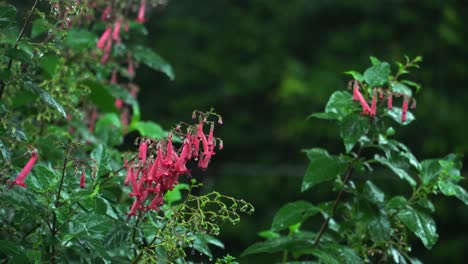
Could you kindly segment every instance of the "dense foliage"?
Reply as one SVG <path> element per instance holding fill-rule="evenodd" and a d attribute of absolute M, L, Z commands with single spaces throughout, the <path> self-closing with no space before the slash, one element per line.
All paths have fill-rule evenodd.
<path fill-rule="evenodd" d="M 421 89 L 421 85 L 405 78 L 412 68 L 418 68 L 418 63 L 422 60 L 419 56 L 412 60 L 407 57 L 404 63 L 397 62 L 398 70 L 393 75 L 389 63 L 380 61 L 374 57 L 370 57 L 373 65 L 361 73 L 354 71 L 345 72 L 355 78 L 350 84 L 351 91 L 336 91 L 331 95 L 324 112 L 312 114 L 310 117 L 334 121 L 344 144 L 345 153 L 338 155 L 333 155 L 323 148 L 314 148 L 305 150 L 310 163 L 303 180 L 301 190 L 305 191 L 320 184 L 333 181 L 333 189 L 339 191 L 334 201 L 328 201 L 315 205 L 307 201 L 296 201 L 281 207 L 274 217 L 270 229 L 259 234 L 267 240 L 256 243 L 245 250 L 242 255 L 283 252 L 283 263 L 287 262 L 290 255 L 296 260 L 305 260 L 300 263 L 316 263 L 308 260 L 311 254 L 323 263 L 421 263 L 418 259 L 410 256 L 411 248 L 409 241 L 410 233 L 416 235 L 427 249 L 431 249 L 438 240 L 436 225 L 430 214 L 436 211 L 432 201 L 437 194 L 456 197 L 468 206 L 468 194 L 458 183 L 462 178 L 460 172 L 462 164 L 460 155 L 450 154 L 442 158 L 419 161 L 405 144 L 394 138 L 396 132 L 395 125 L 409 125 L 414 119 L 414 114 L 408 110 L 416 108 L 416 101 L 413 94 Z M 392 193 L 384 192 L 373 180 L 377 175 L 387 173 L 378 167 L 384 167 L 410 186 L 412 192 L 406 197 L 406 192 Z M 301 225 L 319 212 L 325 220 L 318 230 L 313 232 L 302 230 Z M 397 102 L 401 107 L 395 106 Z"/>
<path fill-rule="evenodd" d="M 213 258 L 209 245 L 223 248 L 223 243 L 214 237 L 219 234 L 221 224 L 225 222 L 238 223 L 241 212 L 250 213 L 254 210 L 250 203 L 214 192 L 194 196 L 194 189 L 202 185 L 190 177 L 192 169 L 206 170 L 216 152 L 223 148 L 222 140 L 215 136 L 215 124 L 222 125 L 222 117 L 212 111 L 192 111 L 193 124 L 184 121 L 167 131 L 156 123 L 142 120 L 137 99 L 139 88 L 133 81 L 140 63 L 161 72 L 171 79 L 175 77 L 171 66 L 155 52 L 140 43 L 147 34 L 144 24 L 148 19 L 147 8 L 161 6 L 165 1 L 39 1 L 35 0 L 22 23 L 17 23 L 17 10 L 14 5 L 0 4 L 0 158 L 0 259 L 5 262 L 20 263 L 67 262 L 108 263 L 148 262 L 183 263 L 194 258 Z M 233 263 L 234 257 L 228 256 L 217 260 L 222 263 Z M 138 145 L 138 152 L 133 145 L 124 144 L 124 139 Z M 198 251 L 199 256 L 186 253 Z"/>

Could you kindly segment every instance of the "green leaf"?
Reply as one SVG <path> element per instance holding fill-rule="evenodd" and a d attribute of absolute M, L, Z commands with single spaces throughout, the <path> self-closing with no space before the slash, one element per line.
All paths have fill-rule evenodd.
<path fill-rule="evenodd" d="M 421 168 L 420 173 L 419 175 L 423 185 L 431 185 L 436 182 L 438 177 L 440 174 L 440 167 L 439 160 L 437 159 L 429 159 L 421 162 Z"/>
<path fill-rule="evenodd" d="M 31 38 L 35 38 L 48 31 L 49 28 L 51 28 L 51 26 L 48 22 L 47 19 L 41 18 L 35 19 L 32 23 Z"/>
<path fill-rule="evenodd" d="M 381 212 L 379 213 L 374 215 L 367 225 L 368 231 L 373 241 L 378 242 L 383 241 L 387 241 L 390 239 L 392 230 L 390 222 L 388 219 L 387 215 L 386 215 Z"/>
<path fill-rule="evenodd" d="M 54 55 L 46 55 L 42 57 L 39 62 L 40 67 L 47 73 L 49 77 L 53 77 L 55 74 L 58 68 L 60 61 L 59 57 Z"/>
<path fill-rule="evenodd" d="M 0 252 L 4 253 L 7 256 L 14 256 L 22 254 L 23 251 L 19 245 L 10 241 L 6 240 L 0 240 Z"/>
<path fill-rule="evenodd" d="M 56 184 L 59 177 L 59 176 L 55 170 L 50 166 L 46 166 L 41 164 L 39 164 L 34 167 L 34 173 L 35 177 L 28 177 L 27 181 L 28 180 L 32 189 L 33 190 L 37 192 L 47 192 L 52 189 L 56 189 Z"/>
<path fill-rule="evenodd" d="M 98 106 L 102 111 L 107 112 L 119 113 L 119 112 L 114 103 L 114 99 L 110 92 L 109 92 L 104 84 L 98 81 L 90 80 L 85 80 L 81 82 L 80 81 L 79 86 L 84 86 L 89 88 L 91 92 L 90 98 L 92 102 Z"/>
<path fill-rule="evenodd" d="M 379 205 L 383 203 L 385 199 L 385 194 L 375 185 L 370 181 L 368 179 L 365 184 L 362 192 L 363 196 L 368 200 L 373 203 Z"/>
<path fill-rule="evenodd" d="M 110 159 L 108 150 L 103 144 L 99 144 L 91 153 L 91 157 L 97 164 L 97 170 L 96 174 L 97 176 L 101 176 L 111 171 L 110 163 Z"/>
<path fill-rule="evenodd" d="M 261 242 L 257 242 L 250 246 L 242 252 L 241 256 L 244 256 L 253 254 L 266 253 L 270 253 L 279 252 L 285 250 L 298 250 L 307 248 L 312 247 L 314 240 L 311 238 L 306 238 L 294 236 L 290 236 L 286 237 L 282 237 L 276 238 Z"/>
<path fill-rule="evenodd" d="M 412 95 L 412 90 L 408 87 L 405 84 L 401 83 L 392 82 L 391 84 L 392 92 L 393 92 L 406 95 L 411 97 Z"/>
<path fill-rule="evenodd" d="M 460 200 L 467 205 L 468 205 L 468 194 L 464 188 L 456 184 L 449 180 L 439 180 L 438 182 L 438 186 L 440 190 L 444 195 L 449 196 L 454 196 L 458 198 Z"/>
<path fill-rule="evenodd" d="M 10 163 L 10 159 L 11 157 L 10 152 L 3 142 L 0 139 L 0 153 L 5 161 L 8 163 Z"/>
<path fill-rule="evenodd" d="M 345 148 L 347 153 L 349 153 L 360 138 L 366 134 L 370 127 L 369 118 L 362 116 L 358 114 L 350 114 L 344 118 L 340 124 L 340 135 L 344 142 Z"/>
<path fill-rule="evenodd" d="M 259 232 L 258 235 L 263 238 L 268 239 L 272 239 L 281 237 L 282 236 L 278 233 L 270 230 L 266 230 Z"/>
<path fill-rule="evenodd" d="M 213 257 L 211 251 L 209 247 L 209 244 L 211 244 L 223 249 L 224 249 L 224 244 L 220 241 L 212 236 L 205 234 L 198 234 L 194 236 L 193 244 L 193 248 L 199 252 L 211 258 Z"/>
<path fill-rule="evenodd" d="M 33 57 L 32 54 L 31 54 L 27 52 L 23 49 L 10 48 L 6 50 L 5 55 L 12 59 L 17 60 L 26 64 L 30 65 L 34 62 L 32 61 Z"/>
<path fill-rule="evenodd" d="M 386 109 L 386 115 L 388 116 L 401 125 L 407 125 L 414 121 L 415 119 L 414 115 L 409 111 L 407 111 L 406 117 L 406 121 L 404 122 L 402 122 L 401 117 L 402 113 L 402 109 L 394 106 L 391 110 Z"/>
<path fill-rule="evenodd" d="M 417 184 L 416 183 L 412 178 L 405 170 L 405 169 L 400 167 L 395 161 L 391 160 L 388 159 L 377 154 L 373 157 L 376 161 L 392 170 L 396 175 L 405 180 L 413 187 Z"/>
<path fill-rule="evenodd" d="M 374 66 L 377 65 L 381 64 L 381 61 L 377 58 L 374 56 L 370 56 L 369 58 L 373 66 L 374 64 Z"/>
<path fill-rule="evenodd" d="M 347 167 L 347 163 L 338 157 L 329 154 L 326 150 L 318 148 L 312 148 L 314 149 L 305 150 L 310 161 L 310 163 L 308 167 L 302 183 L 301 191 L 304 191 L 322 182 L 333 180 L 336 177 L 341 174 L 345 171 Z"/>
<path fill-rule="evenodd" d="M 398 217 L 403 223 L 406 226 L 421 240 L 426 248 L 430 249 L 434 246 L 437 241 L 438 237 L 436 230 L 436 226 L 434 220 L 430 216 L 425 213 L 412 208 L 408 205 L 407 207 L 399 211 L 397 215 Z"/>
<path fill-rule="evenodd" d="M 38 96 L 45 103 L 55 109 L 64 117 L 66 117 L 66 113 L 64 109 L 48 92 L 44 90 L 34 83 L 30 81 L 23 81 L 22 83 L 25 88 L 29 91 Z"/>
<path fill-rule="evenodd" d="M 407 201 L 405 197 L 401 196 L 395 196 L 387 202 L 386 207 L 388 209 L 393 209 L 397 210 L 403 208 L 407 206 Z"/>
<path fill-rule="evenodd" d="M 160 71 L 166 74 L 170 79 L 170 80 L 174 80 L 175 76 L 173 71 L 171 65 L 164 60 L 161 56 L 150 49 L 140 46 L 136 46 L 133 50 L 133 54 L 136 60 L 142 63 L 155 70 Z"/>
<path fill-rule="evenodd" d="M 345 91 L 335 91 L 330 97 L 325 108 L 325 113 L 314 113 L 308 117 L 314 117 L 322 119 L 336 120 L 340 120 L 351 113 L 358 109 L 356 105 L 352 102 L 352 96 L 349 92 Z"/>
<path fill-rule="evenodd" d="M 416 89 L 416 93 L 418 93 L 420 91 L 421 87 L 421 85 L 415 82 L 407 80 L 401 80 L 400 82 L 412 87 L 414 87 Z"/>
<path fill-rule="evenodd" d="M 155 139 L 161 139 L 167 136 L 168 132 L 164 130 L 163 130 L 161 126 L 151 121 L 139 121 L 135 123 L 130 125 L 129 130 L 130 131 L 132 131 L 137 130 L 140 134 L 141 136 L 148 137 Z"/>
<path fill-rule="evenodd" d="M 0 5 L 0 27 L 4 27 L 14 23 L 17 11 L 15 7 L 12 5 L 2 5 L 4 4 Z"/>
<path fill-rule="evenodd" d="M 97 40 L 97 36 L 93 33 L 87 30 L 83 29 L 77 29 L 73 28 L 68 31 L 67 36 L 65 40 L 65 45 L 66 45 L 76 52 L 80 52 L 93 47 L 95 46 Z"/>
<path fill-rule="evenodd" d="M 274 216 L 271 228 L 272 231 L 279 231 L 287 229 L 294 224 L 301 223 L 311 216 L 316 214 L 321 210 L 310 203 L 305 201 L 295 201 L 297 202 L 292 202 L 285 205 L 280 208 L 278 212 Z"/>
<path fill-rule="evenodd" d="M 391 72 L 390 67 L 390 66 L 387 62 L 383 62 L 381 63 L 375 64 L 375 65 L 367 69 L 364 73 L 364 79 L 367 84 L 371 87 L 381 86 L 387 83 L 388 77 Z"/>
<path fill-rule="evenodd" d="M 343 264 L 359 264 L 364 263 L 363 261 L 355 251 L 349 247 L 333 243 L 323 243 L 319 248 L 317 252 L 314 255 L 318 257 L 322 262 L 326 264 L 330 263 L 330 264 L 334 263 Z"/>
<path fill-rule="evenodd" d="M 189 185 L 184 183 L 178 183 L 173 189 L 168 191 L 164 196 L 164 202 L 170 205 L 175 202 L 180 201 L 182 198 L 182 194 L 181 190 L 187 190 L 189 189 Z"/>
<path fill-rule="evenodd" d="M 350 70 L 352 71 L 347 71 L 343 73 L 346 74 L 351 75 L 354 79 L 359 81 L 360 82 L 364 81 L 364 76 L 360 73 L 356 71 Z"/>
<path fill-rule="evenodd" d="M 113 146 L 122 144 L 123 140 L 122 126 L 121 121 L 118 115 L 114 113 L 106 113 L 97 121 L 95 133 L 100 139 L 108 145 Z"/>

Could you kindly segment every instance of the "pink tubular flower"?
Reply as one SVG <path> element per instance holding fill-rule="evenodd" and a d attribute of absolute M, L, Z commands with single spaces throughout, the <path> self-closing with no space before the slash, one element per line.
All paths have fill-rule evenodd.
<path fill-rule="evenodd" d="M 123 107 L 123 103 L 122 99 L 118 98 L 116 98 L 114 103 L 116 107 L 116 108 L 121 109 Z"/>
<path fill-rule="evenodd" d="M 140 144 L 139 149 L 139 156 L 140 162 L 141 160 L 144 164 L 146 162 L 147 152 L 147 143 L 144 139 Z"/>
<path fill-rule="evenodd" d="M 138 11 L 137 22 L 142 23 L 144 23 L 146 21 L 145 18 L 145 12 L 146 4 L 146 0 L 142 0 L 140 4 L 139 10 Z"/>
<path fill-rule="evenodd" d="M 401 121 L 404 122 L 406 121 L 406 117 L 408 108 L 408 100 L 405 96 L 403 100 L 402 110 Z"/>
<path fill-rule="evenodd" d="M 97 43 L 97 48 L 102 49 L 104 49 L 105 48 L 108 41 L 111 35 L 112 28 L 109 26 L 108 26 L 99 39 Z"/>
<path fill-rule="evenodd" d="M 392 101 L 393 101 L 392 98 L 392 94 L 389 94 L 387 100 L 387 107 L 390 111 L 391 110 L 393 106 Z"/>
<path fill-rule="evenodd" d="M 370 116 L 375 116 L 376 114 L 376 107 L 377 99 L 376 90 L 374 89 L 372 100 L 370 114 Z"/>
<path fill-rule="evenodd" d="M 119 34 L 120 32 L 121 25 L 121 21 L 119 20 L 117 20 L 114 25 L 113 31 L 112 34 L 112 39 L 116 41 L 118 43 L 120 43 L 121 42 Z"/>
<path fill-rule="evenodd" d="M 32 169 L 35 164 L 37 160 L 38 156 L 37 150 L 33 150 L 31 157 L 29 160 L 20 172 L 16 178 L 13 182 L 14 185 L 18 185 L 23 187 L 27 187 L 26 186 L 24 182 L 26 178 Z"/>
<path fill-rule="evenodd" d="M 133 78 L 135 74 L 134 66 L 133 61 L 129 61 L 128 67 L 127 70 L 130 77 L 131 78 Z"/>
<path fill-rule="evenodd" d="M 359 86 L 358 81 L 354 81 L 353 90 L 353 99 L 354 101 L 358 101 Z"/>
<path fill-rule="evenodd" d="M 103 20 L 107 20 L 109 18 L 112 11 L 112 8 L 109 6 L 107 6 L 104 10 L 101 16 L 102 21 Z"/>
<path fill-rule="evenodd" d="M 85 188 L 85 183 L 86 179 L 85 176 L 85 172 L 83 169 L 80 179 L 80 186 L 81 188 Z"/>
<path fill-rule="evenodd" d="M 360 103 L 363 109 L 363 113 L 366 115 L 371 113 L 371 109 L 366 101 L 360 92 L 358 88 L 355 90 L 355 94 L 357 99 Z"/>

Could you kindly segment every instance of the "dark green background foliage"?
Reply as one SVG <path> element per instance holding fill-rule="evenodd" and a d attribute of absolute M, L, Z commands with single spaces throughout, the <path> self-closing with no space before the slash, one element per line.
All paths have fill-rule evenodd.
<path fill-rule="evenodd" d="M 402 60 L 403 55 L 423 56 L 422 70 L 414 71 L 412 78 L 423 85 L 423 93 L 415 96 L 419 105 L 414 112 L 416 119 L 411 126 L 401 128 L 396 136 L 411 148 L 416 156 L 423 158 L 440 157 L 450 152 L 467 153 L 468 145 L 465 111 L 468 100 L 468 45 L 468 2 L 464 0 L 386 1 L 359 0 L 349 1 L 330 0 L 326 1 L 222 0 L 189 1 L 172 0 L 166 8 L 154 10 L 149 26 L 150 46 L 171 63 L 176 75 L 175 81 L 171 81 L 163 75 L 143 68 L 137 73 L 137 80 L 143 88 L 140 95 L 142 118 L 157 120 L 165 129 L 179 120 L 186 120 L 193 109 L 207 110 L 212 105 L 224 118 L 224 126 L 216 132 L 224 140 L 225 149 L 217 154 L 205 180 L 206 186 L 236 197 L 242 197 L 255 205 L 256 213 L 252 216 L 243 218 L 240 224 L 234 227 L 226 225 L 222 233 L 226 248 L 232 255 L 237 255 L 257 239 L 257 232 L 270 227 L 273 215 L 284 203 L 303 198 L 314 202 L 334 199 L 329 188 L 310 190 L 302 194 L 298 191 L 308 161 L 300 149 L 322 146 L 334 154 L 344 151 L 338 130 L 325 121 L 305 119 L 311 112 L 321 112 L 329 96 L 333 91 L 345 88 L 350 77 L 341 73 L 352 68 L 362 72 L 368 64 L 368 56 L 373 55 L 386 61 Z M 468 244 L 466 239 L 468 214 L 462 203 L 448 198 L 442 198 L 437 201 L 435 218 L 440 236 L 432 251 L 426 251 L 416 238 L 413 242 L 413 255 L 428 263 L 461 263 Z M 376 181 L 388 191 L 401 191 L 405 184 L 391 174 L 382 174 Z M 239 259 L 241 263 L 270 263 L 267 255 L 256 255 Z M 309 229 L 318 229 L 321 221 L 309 222 Z"/>

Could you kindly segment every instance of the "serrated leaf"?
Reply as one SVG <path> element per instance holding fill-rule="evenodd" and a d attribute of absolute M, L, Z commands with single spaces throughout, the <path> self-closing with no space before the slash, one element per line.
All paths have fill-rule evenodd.
<path fill-rule="evenodd" d="M 380 213 L 374 215 L 370 221 L 368 222 L 367 227 L 370 234 L 370 237 L 376 242 L 384 241 L 388 241 L 390 239 L 392 230 L 390 222 L 388 219 L 388 217 L 384 214 L 380 212 Z"/>
<path fill-rule="evenodd" d="M 169 204 L 169 205 L 182 199 L 182 195 L 181 190 L 187 190 L 189 189 L 189 185 L 184 183 L 179 183 L 171 190 L 167 191 L 165 195 L 164 194 L 164 199 L 165 203 Z"/>
<path fill-rule="evenodd" d="M 421 87 L 421 85 L 415 82 L 407 80 L 401 80 L 400 82 L 412 87 L 414 87 L 416 89 L 416 93 L 418 93 L 420 91 Z"/>
<path fill-rule="evenodd" d="M 79 86 L 84 86 L 89 88 L 91 92 L 90 97 L 91 101 L 99 107 L 101 111 L 108 112 L 119 113 L 119 112 L 114 103 L 114 99 L 113 97 L 104 84 L 98 81 L 92 80 L 84 80 L 79 83 Z"/>
<path fill-rule="evenodd" d="M 405 197 L 401 196 L 395 196 L 387 202 L 386 207 L 388 209 L 400 209 L 406 207 L 407 203 L 407 201 Z"/>
<path fill-rule="evenodd" d="M 458 198 L 460 200 L 466 205 L 468 205 L 468 194 L 464 188 L 456 184 L 449 180 L 439 180 L 438 182 L 438 186 L 441 192 L 445 195 L 450 196 L 454 196 Z"/>
<path fill-rule="evenodd" d="M 407 125 L 414 121 L 415 119 L 414 115 L 409 111 L 407 111 L 406 117 L 406 121 L 404 122 L 402 122 L 401 117 L 402 113 L 402 109 L 394 106 L 391 110 L 386 110 L 386 115 L 388 116 L 401 125 Z"/>
<path fill-rule="evenodd" d="M 17 11 L 15 7 L 12 5 L 2 5 L 4 4 L 0 5 L 0 27 L 4 27 L 14 23 Z"/>
<path fill-rule="evenodd" d="M 385 199 L 385 194 L 375 185 L 372 182 L 368 180 L 365 184 L 362 192 L 365 198 L 371 202 L 378 205 L 383 203 Z"/>
<path fill-rule="evenodd" d="M 80 29 L 72 28 L 67 32 L 67 36 L 65 40 L 65 45 L 66 45 L 76 52 L 84 51 L 85 50 L 91 48 L 95 46 L 97 40 L 97 36 L 93 33 L 89 31 L 84 29 Z"/>
<path fill-rule="evenodd" d="M 369 118 L 356 114 L 352 114 L 347 116 L 341 121 L 340 126 L 340 135 L 344 142 L 345 148 L 347 153 L 349 153 L 360 138 L 366 134 L 370 127 Z"/>
<path fill-rule="evenodd" d="M 374 56 L 370 56 L 369 58 L 373 66 L 374 64 L 374 66 L 377 65 L 381 64 L 381 61 L 377 58 Z"/>
<path fill-rule="evenodd" d="M 31 37 L 32 38 L 38 37 L 40 35 L 48 31 L 48 29 L 52 26 L 48 23 L 47 19 L 42 18 L 38 18 L 32 22 Z"/>
<path fill-rule="evenodd" d="M 96 126 L 95 132 L 96 136 L 100 138 L 105 143 L 110 146 L 120 145 L 123 141 L 123 137 L 121 120 L 117 114 L 113 113 L 106 113 L 97 121 Z"/>
<path fill-rule="evenodd" d="M 406 226 L 421 240 L 426 248 L 430 249 L 434 246 L 438 239 L 438 235 L 436 231 L 436 226 L 434 220 L 430 216 L 423 212 L 417 210 L 408 206 L 407 207 L 399 211 L 397 215 L 398 217 L 403 223 Z"/>
<path fill-rule="evenodd" d="M 170 64 L 163 59 L 160 55 L 156 53 L 152 50 L 141 46 L 136 46 L 133 50 L 133 54 L 136 60 L 142 63 L 155 70 L 160 71 L 167 75 L 170 79 L 170 80 L 174 80 L 175 76 L 172 68 Z"/>
<path fill-rule="evenodd" d="M 99 144 L 91 153 L 91 158 L 97 163 L 97 167 L 96 176 L 101 176 L 111 171 L 109 153 L 107 149 L 103 144 Z"/>
<path fill-rule="evenodd" d="M 19 245 L 10 241 L 4 240 L 0 240 L 0 252 L 4 253 L 7 256 L 15 256 L 21 254 L 22 254 L 23 251 Z"/>
<path fill-rule="evenodd" d="M 10 163 L 10 159 L 11 157 L 10 152 L 3 142 L 0 139 L 0 153 L 5 161 L 8 163 Z"/>
<path fill-rule="evenodd" d="M 130 125 L 129 130 L 130 131 L 132 131 L 137 130 L 140 134 L 142 136 L 146 137 L 150 137 L 154 139 L 160 139 L 165 137 L 169 134 L 168 133 L 167 131 L 163 130 L 161 126 L 151 121 L 139 121 L 135 123 Z"/>
<path fill-rule="evenodd" d="M 367 69 L 364 73 L 364 79 L 367 84 L 371 87 L 381 86 L 387 83 L 388 77 L 391 72 L 390 67 L 390 66 L 387 62 L 383 62 L 381 63 L 375 64 L 375 65 Z"/>
<path fill-rule="evenodd" d="M 421 162 L 421 168 L 420 173 L 419 175 L 423 185 L 430 185 L 435 182 L 440 174 L 440 165 L 437 159 L 429 159 Z"/>
<path fill-rule="evenodd" d="M 359 81 L 360 82 L 364 81 L 364 78 L 362 74 L 356 71 L 350 70 L 352 71 L 347 71 L 343 73 L 346 74 L 351 75 L 354 79 Z"/>
<path fill-rule="evenodd" d="M 273 231 L 279 231 L 287 229 L 294 224 L 301 223 L 311 216 L 316 214 L 321 210 L 310 203 L 305 201 L 295 201 L 297 202 L 292 202 L 285 205 L 281 207 L 275 215 L 272 222 L 271 229 Z"/>
<path fill-rule="evenodd" d="M 320 250 L 327 253 L 327 257 L 325 259 L 323 254 L 316 254 L 316 256 L 326 264 L 330 263 L 349 264 L 360 264 L 364 263 L 363 261 L 355 251 L 349 247 L 338 244 L 332 243 L 325 243 L 320 246 Z"/>
<path fill-rule="evenodd" d="M 30 81 L 23 81 L 22 83 L 25 88 L 29 91 L 38 96 L 45 103 L 51 107 L 55 109 L 64 117 L 66 117 L 66 113 L 63 107 L 46 91 L 41 88 L 37 85 Z"/>
<path fill-rule="evenodd" d="M 392 82 L 391 85 L 392 92 L 393 92 L 406 95 L 410 97 L 412 96 L 412 90 L 408 87 L 405 84 L 401 83 Z"/>
<path fill-rule="evenodd" d="M 416 183 L 412 177 L 406 172 L 404 168 L 399 167 L 397 163 L 392 160 L 390 160 L 377 154 L 374 156 L 374 160 L 387 167 L 391 170 L 398 176 L 402 179 L 406 180 L 410 185 L 414 187 Z"/>
<path fill-rule="evenodd" d="M 338 157 L 329 154 L 326 150 L 318 148 L 312 148 L 314 149 L 305 150 L 310 161 L 310 162 L 303 180 L 302 184 L 301 191 L 304 191 L 322 182 L 333 180 L 336 177 L 344 172 L 347 168 L 347 164 L 343 160 Z"/>
<path fill-rule="evenodd" d="M 346 116 L 353 112 L 357 109 L 355 103 L 353 105 L 352 96 L 349 92 L 345 91 L 335 91 L 330 97 L 325 108 L 325 113 L 314 113 L 308 117 L 314 117 L 322 119 L 337 120 L 341 120 Z"/>
<path fill-rule="evenodd" d="M 294 236 L 289 236 L 287 237 L 282 237 L 276 238 L 261 242 L 257 242 L 250 246 L 242 252 L 241 256 L 244 256 L 253 254 L 266 253 L 270 253 L 279 252 L 285 250 L 298 250 L 306 248 L 312 247 L 314 241 L 313 238 L 306 238 Z"/>

